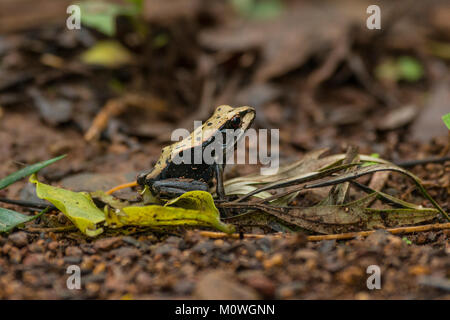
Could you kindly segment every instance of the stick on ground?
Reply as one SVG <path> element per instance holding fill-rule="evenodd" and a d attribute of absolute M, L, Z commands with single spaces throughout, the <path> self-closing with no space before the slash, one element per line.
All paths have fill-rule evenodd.
<path fill-rule="evenodd" d="M 417 232 L 422 232 L 434 230 L 439 230 L 450 229 L 450 223 L 443 223 L 441 224 L 433 224 L 417 226 L 407 227 L 403 227 L 384 229 L 392 234 L 405 234 Z M 354 232 L 347 233 L 324 235 L 313 235 L 307 237 L 308 241 L 337 240 L 342 240 L 355 238 L 359 236 L 364 237 L 376 232 L 376 230 L 372 230 L 368 231 Z M 215 239 L 224 238 L 230 238 L 239 239 L 241 236 L 238 234 L 228 234 L 220 232 L 201 231 L 200 234 L 202 236 L 211 238 Z M 289 237 L 290 235 L 279 234 L 271 235 L 249 234 L 244 234 L 243 237 L 249 239 L 258 239 L 268 237 L 273 237 L 278 238 L 285 237 Z"/>

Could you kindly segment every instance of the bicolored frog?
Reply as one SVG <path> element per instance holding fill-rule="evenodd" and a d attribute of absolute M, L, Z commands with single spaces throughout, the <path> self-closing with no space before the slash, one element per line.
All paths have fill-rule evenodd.
<path fill-rule="evenodd" d="M 180 141 L 164 148 L 163 149 L 160 157 L 152 170 L 139 174 L 137 178 L 137 183 L 143 187 L 148 187 L 153 196 L 160 198 L 171 198 L 176 197 L 188 191 L 199 190 L 208 191 L 213 179 L 216 178 L 216 191 L 219 198 L 224 200 L 225 194 L 223 184 L 223 172 L 227 152 L 235 147 L 240 138 L 242 138 L 245 132 L 251 125 L 255 117 L 255 110 L 248 106 L 233 108 L 226 105 L 222 105 L 217 108 L 212 116 L 201 126 L 195 129 L 191 134 Z M 206 163 L 201 156 L 201 162 L 195 161 L 191 161 L 187 163 L 180 161 L 187 153 L 191 156 L 190 159 L 194 159 L 194 154 L 195 150 L 204 150 L 217 140 L 213 138 L 218 134 L 225 136 L 228 129 L 235 130 L 239 130 L 237 136 L 230 141 L 222 139 L 223 143 L 220 146 L 223 158 L 221 159 L 216 158 L 212 163 Z"/>

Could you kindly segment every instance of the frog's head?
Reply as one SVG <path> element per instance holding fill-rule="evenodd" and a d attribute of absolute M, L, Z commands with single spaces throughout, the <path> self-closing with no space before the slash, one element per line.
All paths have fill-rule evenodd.
<path fill-rule="evenodd" d="M 217 107 L 212 117 L 203 125 L 204 129 L 206 128 L 210 128 L 211 121 L 215 130 L 221 132 L 224 137 L 226 136 L 226 130 L 235 130 L 236 139 L 231 143 L 223 144 L 223 151 L 227 153 L 234 148 L 238 141 L 244 136 L 245 132 L 252 124 L 254 120 L 256 114 L 254 108 L 248 106 L 244 106 L 235 108 L 227 105 L 222 105 Z M 206 139 L 209 139 L 208 135 L 206 135 Z"/>
<path fill-rule="evenodd" d="M 205 128 L 211 128 L 219 130 L 228 129 L 240 129 L 246 131 L 251 125 L 255 117 L 255 109 L 249 106 L 245 106 L 234 108 L 230 106 L 226 105 L 222 105 L 217 107 L 213 115 L 205 124 Z"/>

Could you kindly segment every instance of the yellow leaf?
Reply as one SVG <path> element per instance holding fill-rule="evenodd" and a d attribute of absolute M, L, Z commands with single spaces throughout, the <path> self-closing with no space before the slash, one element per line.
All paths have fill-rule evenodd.
<path fill-rule="evenodd" d="M 235 231 L 233 226 L 223 223 L 220 219 L 219 210 L 215 207 L 213 199 L 210 193 L 203 191 L 190 191 L 162 206 L 158 205 L 138 206 L 129 206 L 121 208 L 111 208 L 106 210 L 106 221 L 108 226 L 120 227 L 128 225 L 152 227 L 171 226 L 187 225 L 213 227 L 219 230 L 227 233 L 231 233 Z"/>
<path fill-rule="evenodd" d="M 81 61 L 87 64 L 97 65 L 110 68 L 118 67 L 131 62 L 132 58 L 132 54 L 123 46 L 119 42 L 112 40 L 106 41 L 100 41 L 81 55 Z"/>
<path fill-rule="evenodd" d="M 54 205 L 70 219 L 80 231 L 89 236 L 95 236 L 103 232 L 103 228 L 98 228 L 98 224 L 99 224 L 105 221 L 105 214 L 98 208 L 97 208 L 89 194 L 82 192 L 75 192 L 45 184 L 38 181 L 35 174 L 33 174 L 29 181 L 36 184 L 36 193 L 39 198 L 44 199 L 50 202 Z"/>

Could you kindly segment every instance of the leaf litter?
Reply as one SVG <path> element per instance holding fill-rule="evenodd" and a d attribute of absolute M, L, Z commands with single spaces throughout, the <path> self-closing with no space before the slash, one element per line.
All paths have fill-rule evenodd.
<path fill-rule="evenodd" d="M 436 137 L 432 143 L 414 144 L 413 139 L 430 141 L 432 128 L 447 135 L 444 125 L 432 121 L 413 129 L 408 122 L 417 123 L 424 113 L 415 118 L 403 116 L 381 133 L 373 122 L 374 118 L 382 119 L 402 105 L 420 105 L 422 96 L 428 96 L 428 89 L 441 81 L 434 76 L 436 67 L 446 70 L 441 64 L 442 52 L 424 50 L 418 43 L 448 42 L 448 9 L 437 1 L 424 6 L 408 1 L 412 10 L 401 10 L 394 27 L 389 15 L 383 15 L 383 33 L 370 31 L 354 38 L 353 29 L 337 22 L 348 34 L 348 57 L 330 54 L 337 43 L 313 37 L 302 39 L 306 55 L 297 54 L 298 43 L 284 46 L 285 52 L 271 55 L 266 49 L 271 41 L 262 40 L 243 49 L 212 48 L 206 43 L 197 44 L 201 31 L 231 27 L 231 16 L 219 14 L 226 2 L 208 1 L 178 1 L 164 2 L 152 0 L 146 14 L 152 30 L 148 44 L 128 42 L 136 37 L 116 37 L 139 59 L 138 64 L 116 70 L 100 69 L 60 69 L 44 55 L 50 51 L 70 65 L 85 49 L 95 44 L 97 37 L 86 28 L 80 33 L 49 28 L 47 16 L 37 24 L 35 32 L 2 37 L 0 41 L 2 93 L 0 97 L 3 113 L 0 134 L 2 157 L 0 172 L 11 172 L 10 159 L 27 162 L 53 154 L 71 153 L 70 163 L 41 172 L 47 181 L 53 183 L 73 173 L 90 171 L 104 173 L 147 169 L 165 141 L 156 137 L 167 134 L 163 129 L 144 135 L 131 131 L 125 133 L 133 137 L 150 137 L 149 141 L 140 138 L 140 151 L 131 150 L 106 128 L 99 139 L 87 144 L 81 138 L 105 102 L 122 94 L 110 88 L 121 86 L 123 91 L 156 92 L 168 103 L 170 111 L 156 116 L 150 110 L 151 120 L 142 121 L 142 127 L 179 126 L 177 122 L 199 105 L 199 96 L 208 95 L 204 81 L 214 82 L 215 92 L 208 100 L 224 99 L 228 103 L 257 80 L 280 89 L 280 95 L 262 101 L 258 112 L 267 123 L 257 120 L 259 126 L 269 128 L 271 123 L 299 134 L 280 136 L 283 155 L 295 161 L 299 155 L 316 148 L 331 147 L 334 154 L 355 141 L 365 153 L 376 152 L 389 159 L 422 159 L 431 155 L 444 155 L 446 141 Z M 302 235 L 274 238 L 257 228 L 244 229 L 258 234 L 254 241 L 225 239 L 217 242 L 199 237 L 199 231 L 184 233 L 172 230 L 161 239 L 139 229 L 127 228 L 132 236 L 93 240 L 76 233 L 41 232 L 29 227 L 26 232 L 30 244 L 18 251 L 16 236 L 23 238 L 24 231 L 0 238 L 3 254 L 0 258 L 1 285 L 0 298 L 119 298 L 123 295 L 148 298 L 186 297 L 191 295 L 198 279 L 204 284 L 194 293 L 205 297 L 212 288 L 201 274 L 207 269 L 233 269 L 241 287 L 254 289 L 267 298 L 436 298 L 446 295 L 435 283 L 445 283 L 448 230 L 426 229 L 407 236 L 415 245 L 406 246 L 405 242 L 382 231 L 369 231 L 369 239 L 336 242 L 330 241 L 305 244 Z M 400 174 L 380 171 L 350 181 L 350 191 L 344 205 L 362 198 L 363 189 L 356 182 L 380 192 L 369 209 L 400 210 L 409 206 L 395 203 L 400 199 L 427 205 Z M 30 86 L 68 100 L 75 105 L 74 119 L 67 124 L 49 127 L 36 120 L 36 112 L 22 108 L 21 103 L 28 102 L 22 90 Z M 425 68 L 424 77 L 417 83 L 378 84 L 370 75 L 382 58 L 406 55 L 418 60 Z M 281 205 L 311 207 L 325 199 L 333 185 L 300 191 L 294 198 L 295 191 L 282 196 L 282 188 L 256 193 L 250 202 L 268 199 L 272 206 L 281 198 Z M 422 178 L 430 193 L 443 207 L 448 209 L 448 164 L 429 164 L 413 168 L 413 172 Z M 81 261 L 86 276 L 86 290 L 70 294 L 49 288 L 64 287 L 66 279 L 60 275 L 61 253 L 65 262 Z M 379 264 L 386 276 L 386 283 L 396 284 L 377 292 L 363 293 L 357 286 L 368 264 Z M 33 21 L 21 20 L 20 14 L 30 7 L 38 18 L 40 10 L 17 2 L 19 17 L 3 15 L 0 24 L 9 30 L 29 28 Z M 269 227 L 276 231 L 288 232 L 294 228 L 273 215 L 265 214 Z M 312 77 L 304 76 L 318 64 L 319 76 L 313 77 L 318 84 L 312 95 L 309 87 L 302 85 Z M 211 73 L 197 72 L 201 54 L 213 60 Z M 379 189 L 366 182 L 380 173 L 390 173 L 389 177 Z M 42 216 L 33 226 L 48 226 L 47 218 L 57 218 L 54 213 Z M 1 191 L 9 197 L 16 197 L 20 183 Z M 308 19 L 293 21 L 291 29 L 303 30 Z M 311 107 L 299 101 L 298 93 L 312 96 Z M 151 49 L 160 33 L 166 38 L 161 47 Z M 249 189 L 244 185 L 237 197 L 261 187 L 255 183 Z M 423 277 L 420 286 L 413 277 L 431 273 L 431 277 Z M 123 124 L 132 111 L 127 110 L 118 124 Z M 364 20 L 366 4 L 357 10 Z M 256 212 L 241 217 L 255 217 L 265 213 Z M 294 11 L 290 2 L 286 1 L 286 11 Z M 420 14 L 420 20 L 410 15 L 411 11 Z M 44 260 L 38 248 L 44 248 L 46 255 Z M 239 168 L 237 173 L 248 172 L 249 168 Z M 166 14 L 157 13 L 159 7 L 164 7 Z M 383 2 L 383 14 L 387 8 L 390 2 Z M 291 185 L 286 192 L 303 186 Z M 329 235 L 331 239 L 350 239 Z M 40 273 L 34 265 L 43 266 Z M 342 162 L 346 155 L 335 158 Z M 405 2 L 401 1 L 397 7 L 401 9 Z M 236 27 L 236 35 L 243 30 Z M 112 117 L 108 124 L 116 124 Z M 435 10 L 428 18 L 429 9 Z M 352 122 L 347 118 L 356 115 Z"/>
<path fill-rule="evenodd" d="M 275 175 L 251 175 L 225 181 L 225 190 L 229 196 L 239 196 L 235 200 L 218 203 L 218 207 L 239 209 L 240 213 L 230 220 L 239 225 L 252 225 L 252 214 L 259 213 L 254 220 L 256 225 L 266 224 L 268 228 L 293 231 L 297 228 L 323 234 L 331 234 L 417 224 L 433 220 L 440 213 L 449 220 L 448 215 L 428 193 L 419 178 L 408 171 L 377 157 L 357 155 L 357 148 L 349 148 L 346 155 L 333 155 L 319 158 L 326 150 L 319 150 L 306 155 L 303 159 L 282 166 Z M 103 232 L 103 226 L 114 228 L 129 226 L 147 227 L 180 226 L 212 227 L 230 234 L 235 231 L 234 227 L 221 221 L 219 212 L 210 193 L 198 191 L 191 191 L 162 205 L 129 204 L 99 191 L 90 194 L 86 192 L 75 192 L 41 183 L 37 180 L 35 172 L 63 157 L 59 157 L 26 168 L 0 181 L 4 188 L 31 172 L 30 182 L 36 184 L 36 192 L 37 196 L 50 202 L 63 213 L 83 233 L 88 236 L 97 236 Z M 435 208 L 423 208 L 369 187 L 355 181 L 358 177 L 383 171 L 398 172 L 412 179 L 423 196 L 429 200 Z M 313 207 L 300 207 L 289 205 L 303 190 L 332 186 L 327 197 Z M 37 217 L 29 217 L 4 209 L 2 213 L 2 232 L 8 231 L 17 225 L 31 220 Z M 348 202 L 351 182 L 368 194 L 362 198 Z M 385 208 L 370 208 L 376 198 L 396 206 Z M 90 196 L 97 197 L 106 204 L 102 212 Z M 241 217 L 245 217 L 244 223 L 238 222 Z M 277 219 L 269 218 L 263 215 L 270 215 Z M 12 217 L 6 219 L 8 212 Z M 272 194 L 268 190 L 277 192 Z M 316 180 L 320 182 L 311 183 Z"/>

